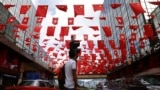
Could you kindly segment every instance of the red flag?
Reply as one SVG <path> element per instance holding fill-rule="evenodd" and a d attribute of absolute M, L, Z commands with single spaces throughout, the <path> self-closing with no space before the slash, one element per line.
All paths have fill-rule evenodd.
<path fill-rule="evenodd" d="M 125 34 L 120 34 L 119 44 L 121 49 L 126 49 L 126 38 Z"/>
<path fill-rule="evenodd" d="M 106 17 L 101 17 L 98 19 L 102 20 L 106 20 Z"/>
<path fill-rule="evenodd" d="M 34 16 L 42 17 L 46 17 L 47 12 L 48 8 L 48 5 L 38 5 L 38 7 L 36 11 L 36 15 Z"/>
<path fill-rule="evenodd" d="M 98 32 L 99 28 L 98 26 L 88 26 L 91 28 L 95 31 L 97 30 Z"/>
<path fill-rule="evenodd" d="M 6 4 L 4 6 L 5 9 L 9 9 L 10 7 L 14 7 L 16 5 Z"/>
<path fill-rule="evenodd" d="M 31 42 L 31 38 L 26 38 L 25 41 L 27 42 Z"/>
<path fill-rule="evenodd" d="M 114 40 L 108 40 L 109 43 L 112 49 L 116 49 L 116 46 Z"/>
<path fill-rule="evenodd" d="M 39 33 L 42 27 L 43 26 L 35 26 L 34 28 L 34 32 L 38 32 Z"/>
<path fill-rule="evenodd" d="M 54 36 L 55 28 L 55 26 L 48 26 L 47 30 L 47 34 L 45 35 L 50 36 Z"/>
<path fill-rule="evenodd" d="M 16 18 L 14 16 L 10 16 L 7 21 L 7 23 L 13 23 L 14 22 Z"/>
<path fill-rule="evenodd" d="M 145 13 L 145 10 L 142 8 L 141 3 L 131 3 L 129 4 L 134 13 L 136 17 L 140 14 L 143 13 Z"/>
<path fill-rule="evenodd" d="M 115 27 L 118 27 L 121 31 L 123 29 L 124 25 L 118 25 Z"/>
<path fill-rule="evenodd" d="M 116 19 L 119 24 L 124 24 L 123 18 L 122 17 L 118 17 L 117 15 Z"/>
<path fill-rule="evenodd" d="M 56 17 L 55 19 L 55 16 L 52 20 L 52 24 L 57 25 L 58 23 L 58 19 L 60 19 Z"/>
<path fill-rule="evenodd" d="M 100 49 L 104 49 L 105 47 L 104 41 L 103 40 L 99 40 L 97 41 L 98 43 L 98 48 Z"/>
<path fill-rule="evenodd" d="M 0 31 L 4 29 L 5 25 L 6 24 L 0 24 Z"/>
<path fill-rule="evenodd" d="M 139 25 L 129 25 L 129 28 L 133 30 L 137 30 L 138 26 Z"/>
<path fill-rule="evenodd" d="M 158 1 L 152 1 L 148 3 L 150 3 L 154 5 L 159 5 L 160 7 L 160 1 L 156 0 Z"/>
<path fill-rule="evenodd" d="M 84 17 L 84 18 L 92 20 L 94 18 L 92 17 Z"/>
<path fill-rule="evenodd" d="M 102 11 L 104 10 L 104 8 L 103 4 L 93 4 L 93 8 L 94 12 L 99 11 L 99 10 Z"/>
<path fill-rule="evenodd" d="M 74 5 L 74 16 L 76 17 L 78 15 L 84 15 L 84 5 Z"/>
<path fill-rule="evenodd" d="M 22 21 L 22 24 L 28 24 L 29 18 L 30 17 L 24 17 Z"/>
<path fill-rule="evenodd" d="M 24 31 L 26 31 L 26 30 L 29 26 L 25 24 L 18 24 L 14 25 L 14 26 Z"/>
<path fill-rule="evenodd" d="M 42 17 L 38 17 L 36 21 L 36 23 L 42 23 L 43 19 Z"/>
<path fill-rule="evenodd" d="M 144 32 L 147 37 L 153 36 L 154 35 L 153 31 L 152 26 L 151 24 L 145 24 L 144 26 L 143 24 L 144 30 L 146 32 Z"/>
<path fill-rule="evenodd" d="M 96 60 L 96 54 L 91 54 L 92 60 Z"/>
<path fill-rule="evenodd" d="M 140 48 L 144 48 L 145 47 L 145 43 L 142 41 L 141 40 L 139 47 Z"/>
<path fill-rule="evenodd" d="M 131 44 L 130 47 L 130 53 L 133 54 L 131 55 L 136 54 L 136 49 L 134 44 Z"/>
<path fill-rule="evenodd" d="M 102 26 L 104 32 L 107 37 L 113 36 L 112 35 L 111 27 L 109 26 Z"/>
<path fill-rule="evenodd" d="M 73 31 L 74 30 L 76 30 L 82 27 L 80 26 L 72 26 Z"/>
<path fill-rule="evenodd" d="M 99 34 L 93 34 L 94 38 L 95 37 L 99 36 Z"/>
<path fill-rule="evenodd" d="M 70 40 L 65 40 L 65 43 L 68 50 L 70 46 Z"/>
<path fill-rule="evenodd" d="M 68 25 L 73 25 L 74 23 L 74 18 L 68 18 Z"/>
<path fill-rule="evenodd" d="M 136 33 L 132 33 L 131 36 L 131 40 L 136 40 Z"/>
<path fill-rule="evenodd" d="M 110 8 L 115 9 L 121 6 L 121 4 L 119 3 L 114 3 L 109 5 L 112 7 Z"/>
<path fill-rule="evenodd" d="M 20 14 L 26 14 L 29 9 L 31 6 L 32 5 L 21 5 L 20 12 Z"/>
<path fill-rule="evenodd" d="M 67 5 L 56 5 L 57 8 L 62 11 L 66 12 L 67 10 Z"/>
<path fill-rule="evenodd" d="M 61 29 L 60 36 L 68 36 L 69 28 L 68 26 L 62 26 Z"/>
<path fill-rule="evenodd" d="M 88 34 L 84 34 L 83 36 L 85 41 L 88 40 Z"/>
<path fill-rule="evenodd" d="M 93 40 L 89 40 L 87 41 L 89 49 L 92 50 L 93 50 L 94 46 Z"/>

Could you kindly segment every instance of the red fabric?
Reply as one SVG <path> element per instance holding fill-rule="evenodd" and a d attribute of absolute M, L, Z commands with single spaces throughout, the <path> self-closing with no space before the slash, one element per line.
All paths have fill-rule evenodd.
<path fill-rule="evenodd" d="M 16 5 L 9 4 L 5 4 L 4 7 L 5 9 L 9 9 L 10 7 L 14 7 Z"/>
<path fill-rule="evenodd" d="M 74 16 L 76 17 L 78 15 L 84 15 L 84 5 L 74 5 Z"/>
<path fill-rule="evenodd" d="M 144 48 L 145 47 L 145 43 L 142 41 L 141 40 L 139 47 L 140 48 Z"/>
<path fill-rule="evenodd" d="M 30 9 L 31 5 L 21 5 L 20 12 L 20 14 L 26 14 L 29 9 Z"/>
<path fill-rule="evenodd" d="M 93 34 L 94 37 L 98 37 L 100 35 L 98 34 Z"/>
<path fill-rule="evenodd" d="M 105 45 L 103 40 L 99 40 L 97 41 L 98 43 L 98 48 L 101 49 L 105 48 Z"/>
<path fill-rule="evenodd" d="M 108 40 L 109 43 L 112 49 L 116 49 L 116 46 L 114 40 Z"/>
<path fill-rule="evenodd" d="M 36 23 L 42 23 L 43 19 L 42 17 L 38 17 L 36 21 Z"/>
<path fill-rule="evenodd" d="M 96 60 L 96 54 L 91 54 L 92 60 Z"/>
<path fill-rule="evenodd" d="M 133 30 L 137 30 L 138 26 L 139 25 L 129 25 L 129 28 Z"/>
<path fill-rule="evenodd" d="M 136 33 L 131 33 L 131 40 L 136 40 Z"/>
<path fill-rule="evenodd" d="M 42 27 L 43 26 L 35 26 L 34 28 L 34 32 L 35 32 L 39 33 Z"/>
<path fill-rule="evenodd" d="M 74 18 L 68 18 L 68 25 L 73 25 L 74 23 Z"/>
<path fill-rule="evenodd" d="M 48 26 L 47 30 L 47 34 L 45 35 L 50 36 L 54 36 L 55 28 L 55 26 Z"/>
<path fill-rule="evenodd" d="M 30 42 L 31 40 L 31 38 L 26 38 L 25 40 L 26 42 Z"/>
<path fill-rule="evenodd" d="M 7 23 L 13 23 L 14 22 L 16 18 L 14 16 L 10 16 L 7 21 Z"/>
<path fill-rule="evenodd" d="M 106 20 L 106 17 L 101 17 L 98 19 L 102 20 Z"/>
<path fill-rule="evenodd" d="M 144 25 L 143 25 L 145 33 L 144 31 L 144 34 L 148 37 L 153 36 L 154 35 L 153 31 L 152 26 L 151 24 L 146 24 Z"/>
<path fill-rule="evenodd" d="M 119 3 L 113 3 L 109 5 L 112 7 L 110 8 L 115 9 L 121 6 L 121 4 Z"/>
<path fill-rule="evenodd" d="M 99 30 L 98 26 L 88 26 L 91 28 L 95 31 L 97 30 L 98 31 Z"/>
<path fill-rule="evenodd" d="M 67 5 L 56 5 L 57 8 L 62 11 L 66 12 L 68 8 L 67 9 Z"/>
<path fill-rule="evenodd" d="M 23 31 L 27 31 L 25 30 L 30 26 L 28 26 L 25 24 L 15 24 L 17 25 L 13 25 Z"/>
<path fill-rule="evenodd" d="M 109 26 L 102 26 L 104 32 L 107 37 L 113 36 L 112 35 L 111 27 Z"/>
<path fill-rule="evenodd" d="M 119 46 L 120 44 L 119 48 L 122 49 L 126 49 L 126 40 L 120 39 L 119 42 Z"/>
<path fill-rule="evenodd" d="M 145 13 L 145 10 L 142 8 L 141 3 L 131 3 L 129 4 L 134 13 L 136 17 L 140 14 L 143 13 Z"/>
<path fill-rule="evenodd" d="M 117 25 L 119 26 L 115 26 L 117 27 L 121 30 L 122 30 L 124 26 L 122 25 Z"/>
<path fill-rule="evenodd" d="M 84 18 L 92 20 L 94 17 L 84 17 Z"/>
<path fill-rule="evenodd" d="M 82 27 L 80 26 L 72 26 L 73 31 L 74 30 L 76 30 Z"/>
<path fill-rule="evenodd" d="M 116 19 L 119 24 L 124 24 L 123 17 L 118 17 L 117 15 Z"/>
<path fill-rule="evenodd" d="M 6 24 L 0 24 L 0 31 L 4 29 L 5 25 Z"/>
<path fill-rule="evenodd" d="M 88 40 L 88 34 L 84 34 L 83 37 L 84 37 L 84 41 Z"/>
<path fill-rule="evenodd" d="M 136 54 L 136 49 L 134 44 L 131 44 L 130 47 L 130 52 L 132 55 Z"/>
<path fill-rule="evenodd" d="M 34 16 L 41 17 L 46 17 L 47 12 L 48 8 L 48 5 L 38 5 L 36 12 L 36 15 Z"/>
<path fill-rule="evenodd" d="M 87 41 L 89 49 L 92 50 L 93 50 L 94 46 L 93 40 L 89 40 Z"/>
<path fill-rule="evenodd" d="M 22 21 L 22 24 L 28 24 L 29 18 L 30 17 L 24 17 Z"/>
<path fill-rule="evenodd" d="M 150 3 L 154 5 L 159 5 L 160 7 L 160 1 L 156 0 L 158 1 L 152 1 L 148 3 Z"/>
<path fill-rule="evenodd" d="M 67 26 L 62 26 L 61 29 L 60 36 L 68 36 L 69 31 L 69 27 Z"/>
<path fill-rule="evenodd" d="M 57 25 L 58 23 L 58 19 L 60 18 L 55 18 L 55 16 L 52 20 L 52 24 Z"/>
<path fill-rule="evenodd" d="M 104 8 L 103 4 L 93 4 L 93 8 L 94 12 L 99 11 L 103 11 L 104 9 Z"/>
<path fill-rule="evenodd" d="M 69 49 L 70 41 L 71 40 L 65 40 L 65 42 L 67 49 Z"/>

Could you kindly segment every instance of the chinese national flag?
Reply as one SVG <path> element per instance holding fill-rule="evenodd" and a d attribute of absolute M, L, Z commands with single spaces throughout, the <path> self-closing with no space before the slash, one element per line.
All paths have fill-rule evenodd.
<path fill-rule="evenodd" d="M 87 41 L 89 49 L 92 50 L 93 50 L 94 46 L 93 40 L 89 40 Z"/>
<path fill-rule="evenodd" d="M 107 37 L 113 36 L 112 35 L 111 27 L 109 26 L 102 26 L 104 32 Z"/>
<path fill-rule="evenodd" d="M 130 53 L 133 54 L 131 55 L 136 54 L 136 49 L 134 44 L 131 44 L 130 47 Z"/>
<path fill-rule="evenodd" d="M 160 1 L 156 0 L 158 1 L 152 1 L 148 3 L 150 3 L 154 5 L 159 5 L 160 7 Z"/>
<path fill-rule="evenodd" d="M 84 5 L 74 5 L 74 16 L 76 17 L 78 15 L 84 15 Z"/>
<path fill-rule="evenodd" d="M 142 41 L 141 40 L 139 47 L 140 48 L 144 48 L 145 47 L 145 43 Z"/>
<path fill-rule="evenodd" d="M 47 30 L 47 34 L 45 35 L 50 36 L 54 36 L 55 28 L 54 26 L 48 26 Z"/>
<path fill-rule="evenodd" d="M 27 12 L 31 6 L 32 5 L 22 5 L 20 9 L 20 14 L 26 14 Z"/>
<path fill-rule="evenodd" d="M 88 34 L 84 34 L 83 36 L 85 41 L 88 40 Z"/>
<path fill-rule="evenodd" d="M 145 13 L 145 10 L 142 8 L 141 3 L 131 3 L 129 4 L 134 13 L 136 17 L 140 14 L 143 13 Z"/>
<path fill-rule="evenodd" d="M 73 31 L 74 30 L 76 30 L 82 27 L 80 26 L 72 26 Z"/>
<path fill-rule="evenodd" d="M 34 16 L 42 17 L 46 17 L 47 12 L 48 8 L 48 5 L 38 5 L 38 7 L 36 11 L 36 15 Z"/>
<path fill-rule="evenodd" d="M 139 25 L 129 25 L 129 28 L 133 30 L 137 30 L 138 26 Z"/>
<path fill-rule="evenodd" d="M 62 11 L 66 12 L 67 10 L 67 5 L 56 5 L 57 8 Z"/>
<path fill-rule="evenodd" d="M 131 40 L 136 40 L 136 33 L 132 33 L 131 36 Z"/>
<path fill-rule="evenodd" d="M 52 19 L 52 24 L 57 25 L 58 23 L 58 18 L 53 17 L 55 18 Z"/>
<path fill-rule="evenodd" d="M 35 26 L 34 28 L 34 32 L 35 32 L 39 33 L 42 27 L 43 26 Z"/>
<path fill-rule="evenodd" d="M 22 21 L 22 24 L 28 24 L 29 18 L 30 17 L 24 17 Z"/>
<path fill-rule="evenodd" d="M 25 24 L 15 24 L 17 25 L 13 25 L 21 30 L 26 31 L 26 30 L 29 26 Z"/>
<path fill-rule="evenodd" d="M 42 23 L 43 19 L 42 17 L 38 17 L 36 21 L 36 23 Z"/>
<path fill-rule="evenodd" d="M 60 36 L 68 36 L 69 28 L 68 26 L 62 26 L 61 29 Z"/>
<path fill-rule="evenodd" d="M 5 25 L 6 24 L 0 24 L 0 31 L 4 29 Z"/>
<path fill-rule="evenodd" d="M 109 5 L 112 7 L 110 8 L 115 9 L 121 6 L 121 4 L 119 3 L 114 3 Z"/>
<path fill-rule="evenodd" d="M 97 41 L 98 43 L 98 48 L 101 49 L 105 48 L 105 45 L 103 40 L 99 40 Z"/>
<path fill-rule="evenodd" d="M 5 9 L 9 9 L 10 7 L 14 7 L 16 5 L 9 4 L 5 4 L 4 7 Z"/>
<path fill-rule="evenodd" d="M 16 18 L 13 16 L 12 16 L 8 18 L 7 23 L 13 23 Z"/>
<path fill-rule="evenodd" d="M 88 26 L 91 28 L 95 31 L 97 30 L 98 31 L 99 30 L 98 26 Z"/>
<path fill-rule="evenodd" d="M 117 15 L 116 19 L 119 24 L 124 24 L 123 18 L 122 17 L 118 17 Z"/>
<path fill-rule="evenodd" d="M 114 40 L 108 40 L 109 43 L 112 49 L 116 49 L 116 46 Z"/>
<path fill-rule="evenodd" d="M 68 18 L 68 25 L 73 25 L 74 23 L 74 18 Z"/>
<path fill-rule="evenodd" d="M 106 20 L 106 17 L 99 17 L 100 20 Z"/>
<path fill-rule="evenodd" d="M 152 26 L 151 24 L 145 24 L 144 26 L 143 24 L 144 30 L 146 32 L 144 32 L 147 37 L 153 36 L 154 35 L 153 31 Z"/>
<path fill-rule="evenodd" d="M 99 10 L 102 11 L 104 10 L 104 8 L 103 4 L 93 4 L 93 8 L 94 12 L 99 11 Z"/>

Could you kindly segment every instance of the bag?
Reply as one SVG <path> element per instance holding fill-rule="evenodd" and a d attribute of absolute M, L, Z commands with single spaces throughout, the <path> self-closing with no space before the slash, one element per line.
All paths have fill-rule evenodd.
<path fill-rule="evenodd" d="M 64 89 L 65 79 L 65 63 L 62 67 L 61 69 L 60 67 L 60 71 L 58 75 L 58 81 L 60 90 L 63 90 Z"/>

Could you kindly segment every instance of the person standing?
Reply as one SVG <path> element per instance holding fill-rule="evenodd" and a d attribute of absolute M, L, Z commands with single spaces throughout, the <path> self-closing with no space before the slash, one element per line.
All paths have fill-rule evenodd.
<path fill-rule="evenodd" d="M 65 85 L 64 83 L 65 90 L 78 90 L 77 75 L 77 59 L 78 55 L 77 54 L 74 50 L 70 50 L 69 53 L 69 59 L 65 64 Z"/>

